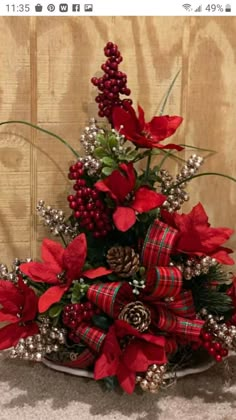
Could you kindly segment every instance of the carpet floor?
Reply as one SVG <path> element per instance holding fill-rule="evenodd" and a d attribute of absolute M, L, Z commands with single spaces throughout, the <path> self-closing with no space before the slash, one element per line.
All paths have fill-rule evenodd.
<path fill-rule="evenodd" d="M 236 357 L 230 357 L 230 376 L 222 365 L 213 366 L 209 371 L 182 379 L 167 389 L 162 391 L 157 395 L 151 393 L 126 395 L 121 392 L 112 392 L 104 390 L 100 385 L 89 379 L 80 378 L 53 371 L 42 365 L 7 359 L 6 354 L 2 353 L 0 357 L 0 420 L 87 420 L 91 419 L 98 420 L 198 420 L 236 420 L 236 371 L 232 370 L 236 363 Z"/>

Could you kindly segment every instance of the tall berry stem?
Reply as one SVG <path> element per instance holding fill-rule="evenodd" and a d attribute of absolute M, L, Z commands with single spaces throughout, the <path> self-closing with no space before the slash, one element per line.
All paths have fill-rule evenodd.
<path fill-rule="evenodd" d="M 0 127 L 1 125 L 12 124 L 21 124 L 29 126 L 38 130 L 55 138 L 65 145 L 76 157 L 79 157 L 79 155 L 73 147 L 62 138 L 48 130 L 42 128 L 29 122 L 17 120 L 12 120 L 8 121 L 5 121 L 0 123 Z"/>

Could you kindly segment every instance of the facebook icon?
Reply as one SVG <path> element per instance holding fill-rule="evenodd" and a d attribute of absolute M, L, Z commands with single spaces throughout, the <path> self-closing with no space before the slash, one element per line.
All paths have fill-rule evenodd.
<path fill-rule="evenodd" d="M 80 10 L 80 4 L 72 4 L 72 11 L 75 12 L 79 12 Z"/>
<path fill-rule="evenodd" d="M 63 12 L 67 12 L 68 10 L 68 4 L 63 3 L 59 5 L 59 11 L 63 13 Z"/>

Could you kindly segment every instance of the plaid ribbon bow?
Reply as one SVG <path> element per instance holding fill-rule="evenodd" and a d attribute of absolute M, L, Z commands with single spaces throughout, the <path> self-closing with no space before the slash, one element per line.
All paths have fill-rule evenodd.
<path fill-rule="evenodd" d="M 182 291 L 182 274 L 178 268 L 170 266 L 170 256 L 178 231 L 156 219 L 150 227 L 147 233 L 144 243 L 142 253 L 142 263 L 147 270 L 146 281 L 146 286 L 141 295 L 143 301 L 150 304 L 152 308 L 152 324 L 156 326 L 159 330 L 168 332 L 181 338 L 188 341 L 198 341 L 199 337 L 204 321 L 195 319 L 196 315 L 191 291 Z"/>
<path fill-rule="evenodd" d="M 148 231 L 144 243 L 142 253 L 142 263 L 145 267 L 147 271 L 146 278 L 146 285 L 143 291 L 138 298 L 150 309 L 152 321 L 151 326 L 151 330 L 157 330 L 166 334 L 166 350 L 168 353 L 176 350 L 177 342 L 187 342 L 198 341 L 199 337 L 204 321 L 195 319 L 196 315 L 191 291 L 182 291 L 182 275 L 179 269 L 170 265 L 170 256 L 175 240 L 177 232 L 176 230 L 156 219 Z M 114 320 L 118 318 L 120 312 L 126 304 L 134 301 L 134 297 L 131 286 L 125 281 L 117 282 L 97 283 L 90 286 L 87 293 L 88 300 L 95 304 L 105 313 Z M 94 326 L 82 325 L 76 332 L 93 352 L 99 353 L 104 340 L 106 336 L 105 332 Z"/>

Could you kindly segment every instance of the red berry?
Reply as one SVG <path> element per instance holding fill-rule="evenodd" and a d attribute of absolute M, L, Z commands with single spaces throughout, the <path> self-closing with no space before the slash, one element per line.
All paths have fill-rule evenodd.
<path fill-rule="evenodd" d="M 89 223 L 87 227 L 88 229 L 88 230 L 92 231 L 94 228 L 94 224 L 93 223 Z"/>
<path fill-rule="evenodd" d="M 69 205 L 71 209 L 76 209 L 77 207 L 77 205 L 75 201 L 70 202 L 70 205 Z"/>
<path fill-rule="evenodd" d="M 98 78 L 97 77 L 93 77 L 91 80 L 92 84 L 93 83 L 96 87 L 98 83 Z"/>
<path fill-rule="evenodd" d="M 201 334 L 203 340 L 206 341 L 210 341 L 212 339 L 212 335 L 209 333 L 205 331 Z"/>
<path fill-rule="evenodd" d="M 203 343 L 203 347 L 207 350 L 209 350 L 211 346 L 211 342 L 209 341 L 204 341 Z"/>
<path fill-rule="evenodd" d="M 76 164 L 72 165 L 71 165 L 69 169 L 70 172 L 76 172 L 77 168 L 76 169 Z"/>
<path fill-rule="evenodd" d="M 222 346 L 220 342 L 217 342 L 213 343 L 213 345 L 216 351 L 220 351 L 222 348 Z"/>
<path fill-rule="evenodd" d="M 71 202 L 72 201 L 74 200 L 74 196 L 73 195 L 69 195 L 67 198 L 67 200 Z"/>
<path fill-rule="evenodd" d="M 208 350 L 208 351 L 211 356 L 215 356 L 216 352 L 215 348 L 214 347 L 210 347 Z"/>
<path fill-rule="evenodd" d="M 75 218 L 80 218 L 81 216 L 81 212 L 77 211 L 76 210 L 74 214 Z"/>
<path fill-rule="evenodd" d="M 224 348 L 223 347 L 220 351 L 220 355 L 223 357 L 226 357 L 228 354 L 228 350 Z"/>
<path fill-rule="evenodd" d="M 222 362 L 222 356 L 220 354 L 216 354 L 215 359 L 217 362 Z"/>

